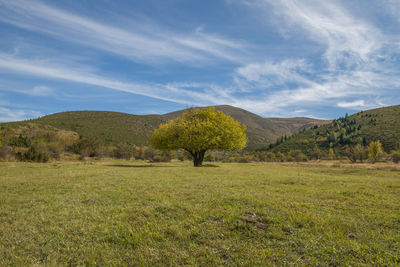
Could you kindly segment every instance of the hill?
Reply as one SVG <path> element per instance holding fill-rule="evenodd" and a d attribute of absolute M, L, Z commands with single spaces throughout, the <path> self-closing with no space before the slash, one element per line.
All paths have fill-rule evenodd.
<path fill-rule="evenodd" d="M 330 123 L 319 127 L 314 126 L 309 129 L 296 134 L 286 139 L 282 138 L 266 149 L 275 152 L 287 152 L 291 150 L 299 149 L 309 155 L 316 145 L 326 153 L 330 147 L 334 148 L 336 153 L 344 154 L 346 147 L 352 146 L 359 144 L 366 146 L 372 141 L 380 140 L 386 153 L 396 149 L 400 149 L 400 105 L 392 106 L 364 111 L 348 116 L 334 120 Z"/>
<path fill-rule="evenodd" d="M 37 119 L 21 122 L 3 123 L 2 126 L 6 125 L 14 127 L 23 125 L 27 123 L 36 123 L 42 125 L 50 125 L 57 128 L 76 132 L 82 136 L 95 136 L 107 143 L 115 144 L 118 143 L 128 143 L 138 145 L 147 145 L 150 136 L 153 130 L 157 128 L 160 124 L 180 116 L 185 110 L 178 111 L 161 115 L 133 115 L 125 113 L 102 111 L 74 111 L 58 113 L 45 116 Z M 247 126 L 246 132 L 249 139 L 248 148 L 253 149 L 262 147 L 274 141 L 279 137 L 283 135 L 291 135 L 298 132 L 303 129 L 311 127 L 315 125 L 320 125 L 330 122 L 326 121 L 307 118 L 290 118 L 286 119 L 276 118 L 264 118 L 255 114 L 242 109 L 226 105 L 215 106 L 216 110 L 220 110 L 236 119 Z"/>

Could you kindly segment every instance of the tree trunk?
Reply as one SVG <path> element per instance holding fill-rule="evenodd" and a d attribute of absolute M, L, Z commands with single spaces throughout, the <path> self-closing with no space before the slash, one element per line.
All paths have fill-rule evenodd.
<path fill-rule="evenodd" d="M 193 159 L 194 167 L 199 167 L 201 166 L 204 159 L 204 156 L 206 151 L 204 151 L 206 150 L 197 152 L 187 151 L 192 155 Z"/>

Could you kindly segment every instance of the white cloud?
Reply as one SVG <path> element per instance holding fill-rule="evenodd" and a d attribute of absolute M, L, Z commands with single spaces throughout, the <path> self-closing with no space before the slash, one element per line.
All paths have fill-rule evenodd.
<path fill-rule="evenodd" d="M 42 116 L 40 112 L 28 110 L 19 110 L 0 107 L 0 122 L 5 122 L 18 121 L 35 118 Z"/>
<path fill-rule="evenodd" d="M 46 34 L 61 39 L 114 53 L 133 60 L 146 63 L 157 63 L 165 61 L 173 61 L 194 64 L 203 63 L 212 60 L 242 61 L 245 46 L 242 42 L 230 40 L 215 34 L 208 34 L 198 29 L 192 32 L 183 34 L 173 32 L 160 26 L 140 21 L 132 21 L 127 28 L 103 24 L 92 19 L 67 12 L 36 1 L 18 0 L 20 1 L 0 0 L 0 21 L 29 30 Z"/>
<path fill-rule="evenodd" d="M 210 82 L 200 82 L 183 81 L 160 83 L 116 80 L 91 67 L 61 58 L 57 61 L 42 59 L 29 59 L 17 57 L 18 53 L 13 55 L 0 54 L 0 70 L 92 85 L 188 105 L 230 104 L 267 116 L 275 115 L 294 114 L 305 107 L 320 106 L 350 108 L 354 109 L 380 105 L 381 95 L 398 93 L 400 88 L 400 72 L 397 60 L 399 44 L 367 21 L 356 17 L 337 2 L 319 1 L 269 1 L 265 0 L 245 1 L 246 5 L 252 7 L 256 2 L 257 11 L 268 12 L 262 9 L 273 6 L 275 19 L 281 30 L 299 38 L 307 38 L 324 49 L 319 59 L 307 58 L 307 53 L 297 57 L 271 60 L 262 55 L 258 61 L 249 63 L 242 55 L 250 45 L 213 34 L 205 33 L 201 27 L 189 33 L 181 34 L 150 24 L 140 27 L 122 28 L 101 23 L 88 18 L 69 13 L 38 2 L 22 0 L 18 1 L 0 0 L 0 20 L 13 25 L 110 52 L 141 62 L 150 63 L 168 61 L 176 61 L 193 64 L 223 60 L 241 62 L 242 66 L 232 71 L 232 81 L 225 82 L 224 86 Z M 31 90 L 30 94 L 44 95 L 47 88 L 38 87 Z M 347 99 L 362 99 L 351 102 Z"/>
<path fill-rule="evenodd" d="M 400 23 L 400 1 L 396 0 L 384 0 L 385 4 L 387 5 L 391 12 L 391 13 L 395 19 L 397 19 Z"/>
<path fill-rule="evenodd" d="M 349 67 L 354 67 L 369 61 L 370 54 L 382 48 L 382 41 L 384 37 L 381 32 L 372 25 L 360 18 L 355 18 L 337 2 L 325 1 L 312 1 L 308 0 L 302 1 L 295 1 L 291 0 L 283 1 L 273 1 L 265 0 L 273 6 L 276 14 L 280 18 L 280 25 L 292 31 L 300 29 L 306 32 L 311 39 L 326 46 L 327 47 L 324 56 L 328 63 L 330 68 L 334 69 L 339 65 L 345 65 Z"/>
<path fill-rule="evenodd" d="M 24 91 L 22 92 L 33 96 L 49 96 L 53 95 L 53 89 L 47 86 L 41 85 L 39 85 L 34 87 L 30 90 Z"/>
<path fill-rule="evenodd" d="M 59 79 L 79 83 L 103 87 L 119 91 L 141 95 L 151 97 L 157 99 L 184 104 L 197 105 L 204 105 L 212 103 L 218 103 L 218 98 L 221 94 L 214 91 L 215 95 L 209 94 L 205 92 L 194 91 L 189 88 L 197 85 L 170 83 L 172 84 L 165 84 L 138 82 L 124 82 L 107 77 L 103 75 L 97 74 L 91 71 L 83 65 L 78 64 L 75 66 L 68 65 L 67 69 L 62 63 L 45 60 L 32 60 L 16 58 L 16 57 L 0 53 L 0 67 L 3 71 L 21 74 L 26 74 L 34 76 L 43 77 L 49 79 Z"/>
<path fill-rule="evenodd" d="M 345 108 L 357 109 L 366 107 L 365 101 L 363 100 L 355 100 L 357 101 L 347 102 L 339 102 L 337 105 L 338 107 Z"/>
<path fill-rule="evenodd" d="M 366 21 L 354 16 L 342 7 L 339 2 L 321 1 L 278 1 L 260 0 L 258 1 L 245 1 L 246 5 L 256 7 L 257 11 L 261 10 L 267 14 L 271 5 L 274 9 L 274 14 L 278 27 L 285 32 L 285 38 L 294 35 L 303 38 L 307 36 L 314 42 L 318 43 L 325 48 L 319 66 L 308 64 L 306 59 L 293 59 L 287 58 L 280 61 L 274 61 L 268 60 L 249 64 L 237 69 L 234 74 L 234 79 L 238 87 L 243 87 L 259 96 L 257 105 L 248 99 L 241 102 L 253 110 L 257 110 L 262 113 L 273 112 L 287 113 L 293 106 L 310 106 L 321 105 L 333 107 L 340 101 L 343 107 L 347 104 L 347 108 L 361 108 L 361 102 L 350 103 L 341 100 L 363 96 L 369 96 L 368 107 L 380 106 L 379 100 L 382 96 L 400 91 L 400 72 L 393 55 L 398 54 L 398 46 L 394 40 Z"/>
<path fill-rule="evenodd" d="M 283 85 L 288 82 L 295 82 L 301 84 L 305 84 L 309 85 L 314 84 L 310 80 L 304 77 L 301 73 L 307 73 L 310 71 L 310 67 L 304 59 L 286 59 L 279 62 L 266 61 L 262 63 L 253 63 L 240 67 L 235 70 L 235 74 L 236 82 L 239 79 L 243 79 L 249 82 L 255 83 L 259 86 L 267 87 L 274 86 L 279 86 Z"/>

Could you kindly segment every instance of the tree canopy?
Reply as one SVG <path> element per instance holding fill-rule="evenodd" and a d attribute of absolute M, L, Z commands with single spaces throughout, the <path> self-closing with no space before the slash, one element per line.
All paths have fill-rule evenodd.
<path fill-rule="evenodd" d="M 194 166 L 201 166 L 206 150 L 230 150 L 232 151 L 242 149 L 246 146 L 247 138 L 245 131 L 246 127 L 236 120 L 220 111 L 215 111 L 215 108 L 199 109 L 192 108 L 188 110 L 180 117 L 160 125 L 160 127 L 154 131 L 150 139 L 150 142 L 154 148 L 163 149 L 183 149 L 187 151 L 193 156 Z"/>
<path fill-rule="evenodd" d="M 382 146 L 380 141 L 378 140 L 379 141 L 374 141 L 369 144 L 368 149 L 368 154 L 372 162 L 375 163 L 378 159 L 383 153 L 383 151 Z"/>

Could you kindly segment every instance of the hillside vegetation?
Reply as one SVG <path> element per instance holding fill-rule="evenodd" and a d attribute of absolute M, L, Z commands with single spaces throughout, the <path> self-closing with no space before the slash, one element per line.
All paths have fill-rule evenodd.
<path fill-rule="evenodd" d="M 152 132 L 162 123 L 166 122 L 171 119 L 181 116 L 184 110 L 160 115 L 133 115 L 124 113 L 104 111 L 75 111 L 58 113 L 42 117 L 37 119 L 21 122 L 4 123 L 0 125 L 4 127 L 6 126 L 17 127 L 31 123 L 43 125 L 50 125 L 60 129 L 77 132 L 80 135 L 86 137 L 95 137 L 107 144 L 112 144 L 125 143 L 137 145 L 149 145 L 148 141 Z M 250 149 L 260 148 L 272 142 L 282 135 L 291 135 L 298 132 L 303 129 L 311 127 L 315 125 L 320 125 L 330 122 L 326 121 L 307 118 L 291 118 L 287 119 L 273 118 L 264 118 L 242 109 L 226 105 L 222 106 L 215 106 L 216 110 L 220 110 L 247 126 L 246 134 L 249 140 L 247 148 Z"/>
<path fill-rule="evenodd" d="M 320 126 L 314 126 L 309 129 L 289 137 L 282 137 L 277 140 L 275 144 L 272 144 L 265 149 L 275 152 L 288 152 L 292 150 L 300 150 L 309 155 L 317 148 L 327 153 L 330 148 L 334 149 L 335 154 L 346 154 L 346 148 L 352 147 L 358 144 L 365 147 L 373 141 L 381 141 L 384 151 L 389 152 L 400 149 L 400 105 L 369 110 L 361 112 L 335 120 L 328 124 Z"/>

